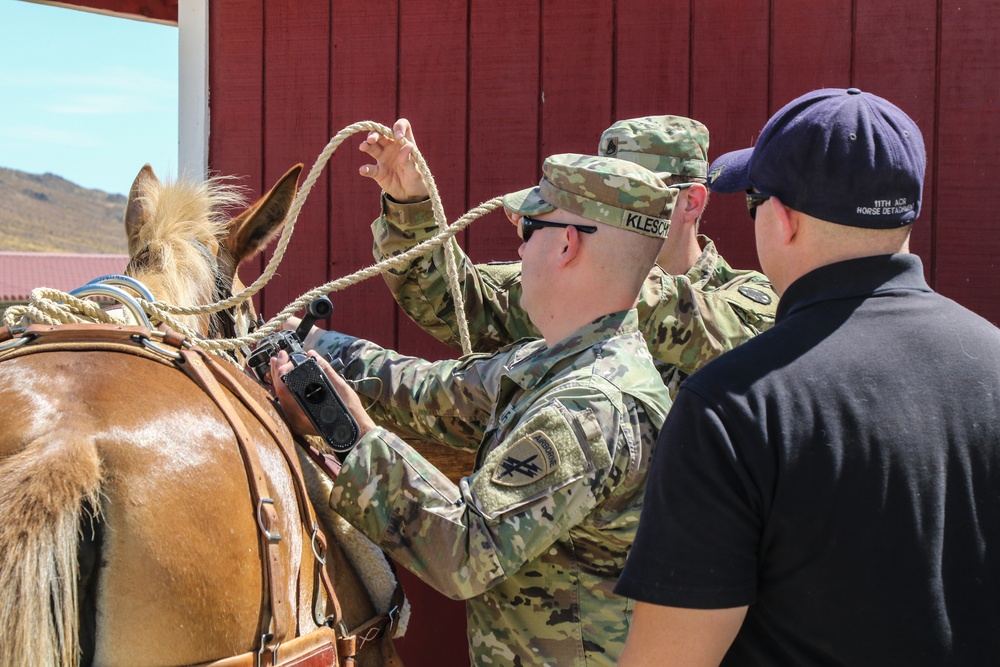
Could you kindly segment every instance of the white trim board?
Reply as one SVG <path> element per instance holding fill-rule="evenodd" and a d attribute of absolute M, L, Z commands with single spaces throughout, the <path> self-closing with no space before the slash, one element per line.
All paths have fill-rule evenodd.
<path fill-rule="evenodd" d="M 208 177 L 209 95 L 209 75 L 208 68 L 209 46 L 209 0 L 179 0 L 178 11 L 179 43 L 178 108 L 178 174 L 199 180 Z"/>

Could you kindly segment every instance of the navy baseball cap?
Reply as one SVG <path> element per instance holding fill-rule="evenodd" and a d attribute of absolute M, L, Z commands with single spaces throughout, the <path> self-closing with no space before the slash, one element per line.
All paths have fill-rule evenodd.
<path fill-rule="evenodd" d="M 710 166 L 707 188 L 718 193 L 742 192 L 754 187 L 760 193 L 776 197 L 788 207 L 819 219 L 850 226 L 879 229 L 895 228 L 911 224 L 919 215 L 926 158 L 922 135 L 914 122 L 898 107 L 875 95 L 852 88 L 816 90 L 793 100 L 774 115 L 764 127 L 755 146 L 720 156 Z"/>

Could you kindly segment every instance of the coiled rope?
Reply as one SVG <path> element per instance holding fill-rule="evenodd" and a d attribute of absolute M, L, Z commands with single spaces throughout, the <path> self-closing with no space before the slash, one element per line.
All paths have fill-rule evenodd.
<path fill-rule="evenodd" d="M 317 158 L 293 202 L 273 255 L 261 275 L 241 292 L 221 301 L 201 306 L 185 307 L 136 297 L 136 301 L 155 323 L 162 323 L 194 340 L 205 349 L 218 352 L 231 351 L 255 343 L 279 329 L 285 321 L 315 298 L 334 292 L 403 265 L 444 244 L 473 221 L 501 206 L 501 199 L 496 197 L 473 208 L 452 224 L 448 225 L 435 181 L 419 149 L 415 145 L 411 154 L 415 166 L 427 183 L 438 232 L 431 238 L 402 253 L 308 291 L 297 298 L 252 334 L 228 339 L 207 339 L 177 320 L 175 315 L 211 314 L 240 304 L 260 291 L 275 274 L 283 258 L 302 207 L 331 156 L 347 137 L 359 132 L 377 132 L 393 139 L 390 128 L 372 121 L 362 121 L 347 126 L 332 138 Z M 12 327 L 35 323 L 55 325 L 69 323 L 116 323 L 120 321 L 93 302 L 50 288 L 43 287 L 32 290 L 28 305 L 8 307 L 4 314 L 3 323 Z M 462 349 L 465 354 L 472 352 L 463 296 L 457 272 L 456 247 L 444 247 L 445 265 L 449 287 L 454 301 Z"/>

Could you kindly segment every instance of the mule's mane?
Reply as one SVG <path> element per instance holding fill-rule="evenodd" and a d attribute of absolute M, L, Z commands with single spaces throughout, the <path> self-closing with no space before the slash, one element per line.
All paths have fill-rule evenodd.
<path fill-rule="evenodd" d="M 216 254 L 221 240 L 227 234 L 228 212 L 245 207 L 245 197 L 241 188 L 228 183 L 226 177 L 215 177 L 201 182 L 186 180 L 147 183 L 134 199 L 141 205 L 145 220 L 138 233 L 129 243 L 129 256 L 135 263 L 129 274 L 148 286 L 158 300 L 181 306 L 195 306 L 212 302 L 217 272 Z M 189 318 L 188 324 L 202 331 L 204 327 L 193 318 Z"/>

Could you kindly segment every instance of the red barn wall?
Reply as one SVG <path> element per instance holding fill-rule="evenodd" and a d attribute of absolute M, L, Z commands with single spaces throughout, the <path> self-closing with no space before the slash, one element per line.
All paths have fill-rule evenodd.
<path fill-rule="evenodd" d="M 259 194 L 296 161 L 311 165 L 332 135 L 358 120 L 375 120 L 389 126 L 399 116 L 409 117 L 452 221 L 483 200 L 538 182 L 542 157 L 556 152 L 594 152 L 600 132 L 618 118 L 670 113 L 696 117 L 712 130 L 711 156 L 750 145 L 769 116 L 792 98 L 813 88 L 855 86 L 885 96 L 909 113 L 924 132 L 929 160 L 922 214 L 914 229 L 912 248 L 922 257 L 931 286 L 1000 324 L 1000 303 L 995 278 L 1000 240 L 991 225 L 1000 197 L 992 171 L 1000 151 L 998 88 L 1000 0 L 674 0 L 668 4 L 658 0 L 437 0 L 422 2 L 391 0 L 212 0 L 210 7 L 210 168 L 244 177 L 244 183 Z M 370 223 L 379 212 L 377 186 L 356 174 L 365 159 L 357 150 L 361 134 L 350 137 L 333 157 L 304 207 L 285 260 L 259 300 L 264 315 L 272 316 L 305 291 L 372 263 Z M 410 354 L 438 358 L 453 354 L 401 317 L 380 278 L 334 293 L 333 326 Z M 466 663 L 462 604 L 447 600 L 407 576 L 415 614 L 402 649 L 408 665 Z M 757 266 L 751 224 L 741 196 L 714 196 L 701 226 L 735 267 Z M 517 238 L 501 214 L 493 213 L 461 233 L 460 241 L 476 261 L 516 258 Z"/>
<path fill-rule="evenodd" d="M 211 4 L 211 106 L 210 165 L 214 170 L 246 176 L 247 185 L 259 192 L 296 161 L 310 166 L 331 136 L 352 122 L 370 119 L 389 125 L 400 115 L 410 118 L 452 220 L 483 200 L 536 182 L 542 157 L 560 151 L 592 152 L 601 131 L 617 118 L 672 112 L 700 119 L 712 130 L 712 155 L 751 144 L 768 116 L 792 98 L 814 87 L 854 85 L 889 98 L 909 113 L 924 131 L 929 159 L 923 211 L 914 231 L 913 248 L 923 258 L 931 285 L 998 323 L 1000 307 L 994 286 L 973 286 L 972 276 L 992 273 L 1000 240 L 987 226 L 1000 196 L 987 172 L 998 156 L 998 39 L 991 27 L 1000 16 L 1000 0 L 965 3 L 946 0 L 677 0 L 667 16 L 655 0 L 518 0 L 501 4 L 475 0 L 435 0 L 431 2 L 368 1 L 214 0 Z M 377 188 L 355 172 L 365 159 L 356 150 L 361 134 L 351 137 L 335 155 L 305 207 L 285 265 L 262 297 L 265 314 L 274 314 L 300 293 L 371 262 L 369 222 L 378 214 Z M 383 286 L 375 279 L 336 295 L 338 325 L 361 335 L 429 357 L 449 354 L 399 318 Z M 740 197 L 716 196 L 702 224 L 735 266 L 756 265 L 750 226 Z M 476 260 L 514 258 L 517 240 L 498 213 L 463 232 L 460 240 Z"/>

